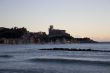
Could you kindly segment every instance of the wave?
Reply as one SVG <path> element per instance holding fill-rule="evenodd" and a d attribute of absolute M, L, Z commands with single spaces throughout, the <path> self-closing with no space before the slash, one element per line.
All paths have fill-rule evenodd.
<path fill-rule="evenodd" d="M 34 58 L 28 59 L 33 62 L 39 62 L 37 61 L 42 62 L 55 62 L 68 63 L 88 63 L 101 64 L 105 64 L 110 65 L 110 60 L 106 61 L 108 60 L 104 60 L 100 59 L 99 61 L 99 59 L 85 58 L 69 58 L 65 57 L 67 58 L 63 57 L 36 57 L 38 58 Z"/>
<path fill-rule="evenodd" d="M 13 56 L 9 55 L 0 55 L 0 58 L 11 58 Z"/>
<path fill-rule="evenodd" d="M 34 69 L 36 70 L 30 69 L 0 69 L 0 73 L 56 73 L 54 72 L 48 72 L 50 71 L 47 72 L 42 69 Z"/>

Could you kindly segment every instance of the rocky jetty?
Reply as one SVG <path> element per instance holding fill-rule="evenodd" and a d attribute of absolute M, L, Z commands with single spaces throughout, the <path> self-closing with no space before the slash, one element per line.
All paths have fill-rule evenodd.
<path fill-rule="evenodd" d="M 41 50 L 54 50 L 58 51 L 56 50 L 61 51 L 89 51 L 92 52 L 90 51 L 99 52 L 110 52 L 110 50 L 100 50 L 88 49 L 83 49 L 71 48 L 50 48 L 48 49 L 38 49 Z"/>

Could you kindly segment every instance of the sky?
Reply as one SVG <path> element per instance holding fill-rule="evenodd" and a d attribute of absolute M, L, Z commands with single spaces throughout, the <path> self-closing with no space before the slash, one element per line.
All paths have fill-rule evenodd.
<path fill-rule="evenodd" d="M 9 28 L 17 26 L 18 27 L 26 27 L 29 31 L 34 32 L 44 31 L 45 32 L 48 34 L 48 29 L 50 25 L 54 25 L 54 28 L 59 29 L 65 29 L 67 33 L 69 33 L 74 37 L 88 37 L 97 41 L 110 41 L 110 0 L 0 0 L 0 27 L 5 27 Z"/>

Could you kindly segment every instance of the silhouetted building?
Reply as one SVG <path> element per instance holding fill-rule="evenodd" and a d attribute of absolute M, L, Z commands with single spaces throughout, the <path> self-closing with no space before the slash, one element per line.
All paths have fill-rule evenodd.
<path fill-rule="evenodd" d="M 66 30 L 54 29 L 53 25 L 50 25 L 49 32 L 49 36 L 62 36 L 67 35 Z"/>

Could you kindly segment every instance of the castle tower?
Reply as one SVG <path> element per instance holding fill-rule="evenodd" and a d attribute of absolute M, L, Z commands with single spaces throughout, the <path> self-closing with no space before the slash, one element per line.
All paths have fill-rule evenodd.
<path fill-rule="evenodd" d="M 50 28 L 48 29 L 52 30 L 53 29 L 53 25 L 50 25 Z"/>
<path fill-rule="evenodd" d="M 50 35 L 53 29 L 53 25 L 50 25 L 49 31 L 49 35 Z"/>

